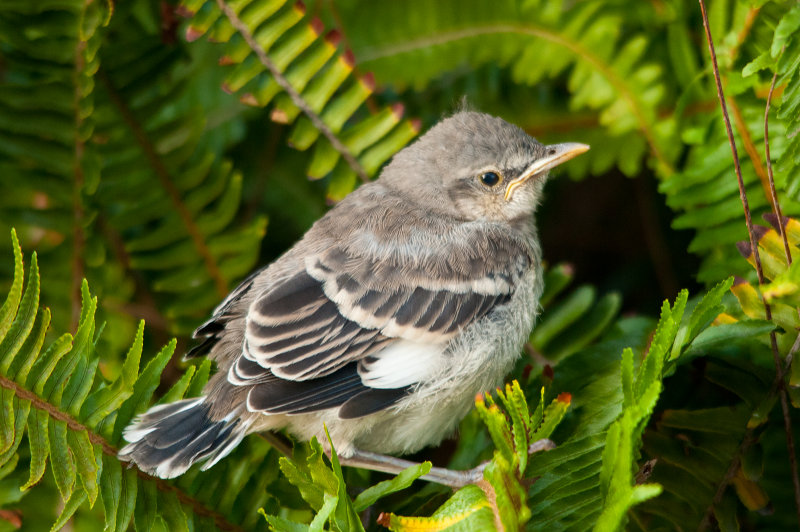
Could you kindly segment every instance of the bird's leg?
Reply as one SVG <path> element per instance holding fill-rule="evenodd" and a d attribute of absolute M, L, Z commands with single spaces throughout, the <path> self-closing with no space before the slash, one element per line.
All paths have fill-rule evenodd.
<path fill-rule="evenodd" d="M 408 467 L 420 465 L 416 462 L 367 451 L 363 451 L 356 449 L 349 458 L 339 458 L 341 464 L 348 466 L 394 474 L 398 474 Z M 456 471 L 438 467 L 432 467 L 429 473 L 420 478 L 451 487 L 456 489 L 479 481 L 482 477 L 486 462 L 473 469 L 465 471 Z"/>
<path fill-rule="evenodd" d="M 339 461 L 343 465 L 393 474 L 397 474 L 409 467 L 419 465 L 415 462 L 372 452 L 357 449 L 347 458 L 339 457 Z M 458 471 L 437 467 L 432 467 L 428 474 L 422 476 L 421 479 L 448 486 L 455 489 L 479 482 L 483 477 L 483 472 L 489 462 L 484 462 L 476 467 L 465 471 Z M 550 439 L 543 439 L 535 442 L 528 449 L 529 454 L 551 449 L 556 446 Z"/>

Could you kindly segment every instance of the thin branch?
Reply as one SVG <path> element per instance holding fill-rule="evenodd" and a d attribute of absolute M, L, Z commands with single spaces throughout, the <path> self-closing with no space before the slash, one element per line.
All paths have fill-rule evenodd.
<path fill-rule="evenodd" d="M 772 78 L 766 102 L 764 120 L 764 133 L 765 155 L 770 193 L 770 197 L 774 214 L 777 218 L 778 230 L 783 242 L 786 259 L 788 265 L 792 265 L 792 259 L 790 249 L 783 222 L 782 210 L 777 196 L 771 159 L 769 136 L 769 114 L 773 95 L 778 74 L 776 70 Z"/>
<path fill-rule="evenodd" d="M 0 386 L 10 390 L 20 399 L 29 401 L 34 408 L 46 412 L 52 418 L 65 423 L 70 430 L 77 432 L 86 431 L 91 443 L 100 446 L 105 454 L 116 458 L 118 453 L 117 449 L 101 436 L 49 402 L 4 376 L 0 375 Z M 150 475 L 136 468 L 137 475 L 144 479 L 154 482 L 161 491 L 174 491 L 181 502 L 192 509 L 193 513 L 213 519 L 216 526 L 223 530 L 243 532 L 242 528 L 227 521 L 224 516 L 207 507 L 201 502 L 188 495 L 176 487 L 159 478 Z M 128 467 L 135 467 L 131 462 Z"/>
<path fill-rule="evenodd" d="M 102 69 L 96 74 L 104 85 L 111 100 L 132 132 L 137 143 L 142 150 L 148 162 L 155 173 L 161 185 L 168 195 L 187 231 L 197 251 L 202 258 L 208 272 L 214 283 L 219 296 L 224 297 L 229 293 L 227 282 L 223 276 L 217 262 L 206 243 L 205 238 L 182 199 L 179 191 L 174 185 L 168 170 L 148 137 L 146 132 L 133 113 L 116 89 L 107 74 Z"/>
<path fill-rule="evenodd" d="M 650 146 L 650 150 L 662 166 L 667 176 L 676 172 L 656 142 L 654 127 L 647 121 L 646 114 L 633 91 L 626 85 L 626 80 L 616 74 L 610 65 L 576 41 L 568 39 L 562 35 L 544 28 L 529 25 L 503 24 L 482 26 L 447 32 L 442 32 L 432 36 L 406 41 L 401 44 L 380 48 L 373 48 L 370 53 L 362 54 L 358 59 L 363 62 L 406 53 L 421 49 L 465 39 L 505 33 L 537 37 L 566 48 L 575 55 L 589 63 L 592 67 L 605 77 L 628 104 L 638 123 L 641 130 Z"/>
<path fill-rule="evenodd" d="M 239 19 L 237 15 L 227 4 L 224 0 L 217 0 L 217 4 L 233 26 L 241 35 L 262 64 L 270 73 L 276 82 L 287 94 L 295 105 L 307 116 L 314 126 L 330 143 L 362 181 L 369 181 L 369 176 L 356 158 L 337 136 L 322 120 L 318 114 L 313 111 L 300 94 L 291 84 L 270 59 L 264 50 L 255 39 L 247 26 Z"/>
<path fill-rule="evenodd" d="M 722 112 L 728 138 L 734 160 L 734 164 L 750 242 L 754 256 L 757 274 L 760 286 L 764 284 L 764 276 L 757 243 L 753 229 L 751 215 L 741 171 L 736 145 L 727 109 L 714 47 L 704 0 L 698 0 L 700 5 L 714 75 L 718 98 Z M 770 344 L 776 370 L 776 386 L 781 402 L 791 472 L 792 476 L 798 522 L 800 525 L 800 480 L 798 476 L 793 437 L 787 394 L 785 387 L 783 365 L 778 349 L 776 334 L 773 330 L 770 334 Z M 770 304 L 761 295 L 765 310 L 765 315 L 768 320 L 772 319 Z M 719 504 L 724 490 L 719 490 L 713 501 L 713 505 Z"/>
<path fill-rule="evenodd" d="M 765 108 L 764 128 L 765 134 L 765 154 L 770 190 L 770 194 L 773 210 L 776 217 L 780 235 L 783 242 L 787 265 L 792 265 L 792 258 L 785 230 L 781 208 L 777 195 L 771 161 L 769 138 L 769 113 L 773 94 L 778 74 L 776 70 L 772 78 Z M 789 454 L 795 500 L 798 516 L 798 520 L 800 524 L 800 479 L 798 475 L 792 429 L 787 394 L 783 375 L 785 370 L 785 366 L 777 370 L 779 380 L 781 406 L 783 414 L 784 427 L 787 437 L 787 450 Z M 800 338 L 799 334 L 788 354 L 786 360 L 793 356 L 797 349 Z M 800 309 L 797 310 L 800 315 Z"/>

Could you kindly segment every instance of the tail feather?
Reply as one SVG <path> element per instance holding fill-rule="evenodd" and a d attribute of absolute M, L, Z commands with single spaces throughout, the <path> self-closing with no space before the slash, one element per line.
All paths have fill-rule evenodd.
<path fill-rule="evenodd" d="M 133 460 L 141 470 L 162 478 L 174 478 L 184 473 L 194 463 L 207 460 L 202 469 L 208 469 L 233 450 L 248 432 L 251 423 L 236 416 L 236 411 L 220 421 L 212 421 L 209 417 L 209 406 L 204 402 L 205 398 L 201 397 L 154 407 L 138 417 L 123 433 L 125 439 L 129 442 L 119 453 L 120 458 Z"/>

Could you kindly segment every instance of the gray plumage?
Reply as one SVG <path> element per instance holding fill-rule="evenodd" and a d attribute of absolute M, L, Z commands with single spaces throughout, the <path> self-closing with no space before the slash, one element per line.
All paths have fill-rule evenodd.
<path fill-rule="evenodd" d="M 549 169 L 589 148 L 578 144 L 545 146 L 501 119 L 474 112 L 460 112 L 444 120 L 393 158 L 376 181 L 361 186 L 328 212 L 280 259 L 249 277 L 215 311 L 214 316 L 194 333 L 202 341 L 189 356 L 207 354 L 219 367 L 200 397 L 154 408 L 138 418 L 124 433 L 129 444 L 120 452 L 145 470 L 162 477 L 176 477 L 198 460 L 210 467 L 234 448 L 248 432 L 286 428 L 300 439 L 323 438 L 325 423 L 340 455 L 347 457 L 357 449 L 386 453 L 408 453 L 438 442 L 451 433 L 470 408 L 475 394 L 496 387 L 513 365 L 534 322 L 542 287 L 540 250 L 533 217 Z"/>

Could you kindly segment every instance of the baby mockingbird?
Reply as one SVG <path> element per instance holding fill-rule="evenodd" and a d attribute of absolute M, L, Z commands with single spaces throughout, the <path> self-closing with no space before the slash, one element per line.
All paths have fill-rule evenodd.
<path fill-rule="evenodd" d="M 229 453 L 250 432 L 286 429 L 298 438 L 326 440 L 323 425 L 327 427 L 343 463 L 394 472 L 409 462 L 377 453 L 405 454 L 439 442 L 451 433 L 470 408 L 477 393 L 495 388 L 514 364 L 533 325 L 543 284 L 540 247 L 533 218 L 549 170 L 589 149 L 585 144 L 569 143 L 545 146 L 502 119 L 475 112 L 460 112 L 438 123 L 417 141 L 394 156 L 377 180 L 359 187 L 314 224 L 298 243 L 272 264 L 252 274 L 217 307 L 212 318 L 194 332 L 203 341 L 186 356 L 208 355 L 219 367 L 200 397 L 152 407 L 124 431 L 129 444 L 119 452 L 145 471 L 164 478 L 176 477 L 200 460 L 207 469 Z M 466 482 L 457 473 L 436 469 L 428 478 L 453 485 Z"/>

